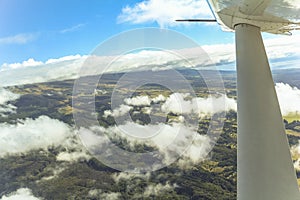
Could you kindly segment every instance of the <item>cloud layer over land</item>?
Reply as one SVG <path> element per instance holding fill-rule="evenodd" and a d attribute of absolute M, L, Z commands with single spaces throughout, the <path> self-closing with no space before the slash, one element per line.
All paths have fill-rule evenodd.
<path fill-rule="evenodd" d="M 80 70 L 84 63 L 85 68 L 83 69 L 84 75 L 94 75 L 98 73 L 109 72 L 122 72 L 138 70 L 161 70 L 173 68 L 189 68 L 193 67 L 206 69 L 210 69 L 212 63 L 218 66 L 218 68 L 225 70 L 234 70 L 235 54 L 235 44 L 214 44 L 212 45 L 204 45 L 200 51 L 197 48 L 176 50 L 174 55 L 168 51 L 144 50 L 136 52 L 132 52 L 121 56 L 87 56 L 75 55 L 65 56 L 60 58 L 50 59 L 44 62 L 35 60 L 31 58 L 20 63 L 2 64 L 0 68 L 0 86 L 17 85 L 30 83 L 45 82 L 53 80 L 61 80 L 75 78 L 79 76 Z M 300 45 L 296 45 L 300 39 L 300 35 L 297 34 L 290 37 L 286 36 L 270 39 L 265 39 L 266 49 L 273 69 L 299 68 L 300 50 Z M 206 51 L 207 55 L 198 55 L 198 53 Z M 175 55 L 182 55 L 187 61 Z M 114 61 L 112 65 L 107 68 L 110 61 Z"/>
<path fill-rule="evenodd" d="M 27 152 L 31 150 L 36 150 L 40 148 L 42 149 L 46 149 L 51 146 L 56 146 L 62 144 L 71 133 L 70 127 L 62 122 L 55 119 L 52 119 L 46 116 L 41 116 L 36 119 L 30 119 L 20 120 L 16 125 L 8 124 L 0 124 L 0 157 L 4 156 L 8 154 L 22 153 Z M 55 127 L 55 129 L 52 128 Z"/>

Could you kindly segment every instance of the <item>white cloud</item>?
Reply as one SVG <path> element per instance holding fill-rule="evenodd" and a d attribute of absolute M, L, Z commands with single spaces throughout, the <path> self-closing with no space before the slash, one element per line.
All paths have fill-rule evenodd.
<path fill-rule="evenodd" d="M 51 81 L 58 80 L 62 80 L 76 78 L 78 77 L 78 74 L 83 63 L 87 56 L 74 55 L 70 55 L 72 56 L 67 56 L 55 59 L 50 59 L 46 62 L 36 61 L 34 59 L 30 59 L 21 63 L 16 63 L 10 64 L 4 63 L 0 68 L 0 85 L 3 86 L 19 85 Z"/>
<path fill-rule="evenodd" d="M 154 124 L 142 125 L 131 122 L 126 122 L 125 124 L 106 128 L 100 127 L 92 127 L 89 129 L 82 129 L 79 133 L 80 137 L 83 138 L 84 142 L 88 149 L 91 149 L 95 146 L 105 145 L 108 139 L 104 136 L 100 136 L 103 134 L 107 135 L 115 141 L 122 141 L 126 140 L 131 149 L 134 150 L 136 145 L 144 145 L 156 148 L 160 153 L 163 159 L 164 164 L 169 164 L 175 161 L 178 155 L 182 155 L 182 162 L 179 167 L 184 167 L 184 163 L 196 163 L 205 159 L 211 148 L 210 140 L 208 136 L 204 135 L 200 135 L 190 127 L 180 123 L 164 124 Z M 99 134 L 99 132 L 103 133 Z"/>
<path fill-rule="evenodd" d="M 49 171 L 52 175 L 46 177 L 42 177 L 42 179 L 40 180 L 35 181 L 38 183 L 42 181 L 46 181 L 59 177 L 59 174 L 63 172 L 64 170 L 68 169 L 68 166 L 64 163 L 59 163 L 61 164 L 55 164 L 57 165 L 53 167 L 51 166 L 47 166 L 43 171 L 44 173 L 45 171 L 48 175 Z"/>
<path fill-rule="evenodd" d="M 161 94 L 159 94 L 159 95 L 151 99 L 151 101 L 155 103 L 162 102 L 166 101 L 166 97 Z"/>
<path fill-rule="evenodd" d="M 151 114 L 152 110 L 152 108 L 150 107 L 143 107 L 142 110 L 143 113 L 147 114 Z"/>
<path fill-rule="evenodd" d="M 120 180 L 127 180 L 125 181 L 129 180 L 129 181 L 133 179 L 138 178 L 143 179 L 148 181 L 150 177 L 151 174 L 149 172 L 145 174 L 139 173 L 134 173 L 122 172 L 118 172 L 120 173 L 116 173 L 112 174 L 112 177 L 116 183 L 119 183 Z"/>
<path fill-rule="evenodd" d="M 109 110 L 105 110 L 104 113 L 104 115 L 102 116 L 106 117 L 110 116 L 117 117 L 122 116 L 129 112 L 132 108 L 131 106 L 125 105 L 124 104 L 120 105 L 117 109 L 116 107 L 113 111 Z"/>
<path fill-rule="evenodd" d="M 9 115 L 7 114 L 15 113 L 17 108 L 11 104 L 6 104 L 8 105 L 0 105 L 0 116 L 2 117 L 6 117 Z"/>
<path fill-rule="evenodd" d="M 165 102 L 161 107 L 162 111 L 168 113 L 168 112 L 172 112 L 176 114 L 185 114 L 192 113 L 193 109 L 194 106 L 193 106 L 191 101 L 185 99 L 190 95 L 188 94 L 179 93 L 176 93 L 172 94 L 167 98 Z"/>
<path fill-rule="evenodd" d="M 160 27 L 173 26 L 179 25 L 179 23 L 174 21 L 177 19 L 198 18 L 211 18 L 212 14 L 206 1 L 204 0 L 146 0 L 136 3 L 135 5 L 131 6 L 128 5 L 122 9 L 122 13 L 118 17 L 118 22 L 122 23 L 127 22 L 135 24 L 150 23 L 154 22 L 158 23 Z"/>
<path fill-rule="evenodd" d="M 266 46 L 267 53 L 270 59 L 281 58 L 285 58 L 289 56 L 300 56 L 300 34 L 295 34 L 291 36 L 286 36 L 284 35 L 273 38 L 265 39 L 264 42 Z"/>
<path fill-rule="evenodd" d="M 137 106 L 149 106 L 151 103 L 151 99 L 147 96 L 135 96 L 137 97 L 127 98 L 123 101 L 128 105 Z"/>
<path fill-rule="evenodd" d="M 295 163 L 294 161 L 294 166 L 295 170 L 300 171 L 300 141 L 298 141 L 298 144 L 294 146 L 291 147 L 291 151 L 292 157 L 296 159 Z"/>
<path fill-rule="evenodd" d="M 25 68 L 38 66 L 45 65 L 49 65 L 50 68 L 51 64 L 59 63 L 60 65 L 63 64 L 67 64 L 66 61 L 74 61 L 79 59 L 83 57 L 78 54 L 76 55 L 72 55 L 66 56 L 59 58 L 53 58 L 49 59 L 45 62 L 39 61 L 34 60 L 33 58 L 29 58 L 29 59 L 20 63 L 12 63 L 10 64 L 6 63 L 2 64 L 0 72 L 2 71 L 18 69 L 19 68 Z M 37 67 L 36 70 L 38 70 Z"/>
<path fill-rule="evenodd" d="M 133 108 L 132 106 L 143 106 L 141 111 L 144 113 L 149 114 L 153 111 L 162 112 L 166 114 L 171 112 L 179 115 L 192 114 L 196 114 L 200 116 L 210 115 L 216 113 L 224 111 L 235 110 L 237 105 L 235 100 L 224 95 L 221 95 L 218 97 L 209 96 L 208 98 L 203 98 L 197 97 L 191 98 L 190 94 L 184 93 L 173 93 L 167 98 L 162 95 L 160 95 L 151 99 L 147 96 L 138 96 L 131 98 L 127 98 L 123 101 L 127 104 L 132 105 L 130 106 L 122 104 L 116 108 L 112 111 L 108 110 L 104 111 L 104 117 L 111 116 L 117 117 L 122 116 L 129 112 Z M 152 108 L 151 102 L 155 103 L 164 102 L 159 106 L 155 105 Z M 180 120 L 184 122 L 184 117 L 180 115 Z"/>
<path fill-rule="evenodd" d="M 58 146 L 65 142 L 67 138 L 73 135 L 69 126 L 66 124 L 55 119 L 52 119 L 46 116 L 41 116 L 36 119 L 29 119 L 21 120 L 16 124 L 8 124 L 4 123 L 0 124 L 0 157 L 7 156 L 5 155 L 12 154 L 25 153 L 29 151 L 41 148 L 46 149 L 50 146 Z M 55 129 L 52 128 L 55 127 Z"/>
<path fill-rule="evenodd" d="M 117 200 L 121 197 L 121 193 L 117 192 L 108 192 L 106 193 L 104 192 L 100 189 L 92 189 L 94 190 L 90 190 L 88 194 L 88 197 L 90 197 L 94 199 L 109 200 Z"/>
<path fill-rule="evenodd" d="M 174 93 L 168 97 L 158 96 L 151 99 L 147 96 L 138 96 L 134 97 L 134 100 L 146 99 L 141 112 L 153 112 L 152 106 L 158 106 L 154 111 L 166 116 L 169 112 L 172 112 L 179 115 L 178 119 L 169 120 L 168 124 L 164 123 L 155 123 L 144 125 L 138 123 L 126 121 L 124 123 L 106 128 L 93 127 L 91 128 L 88 136 L 83 134 L 80 138 L 91 138 L 86 143 L 92 146 L 97 144 L 96 140 L 106 141 L 103 139 L 99 139 L 97 133 L 99 131 L 108 135 L 113 140 L 128 141 L 129 146 L 133 151 L 136 145 L 144 145 L 153 147 L 159 151 L 163 157 L 166 164 L 173 162 L 176 156 L 181 155 L 178 165 L 183 168 L 193 164 L 204 160 L 209 152 L 211 148 L 210 140 L 208 136 L 204 135 L 199 135 L 191 126 L 187 125 L 184 116 L 189 116 L 200 117 L 213 114 L 219 112 L 232 110 L 236 110 L 236 101 L 223 95 L 216 97 L 201 98 L 197 97 L 192 98 L 188 93 Z M 163 102 L 162 104 L 157 105 L 148 104 L 154 101 Z M 134 105 L 142 105 L 139 103 L 145 101 L 136 101 Z M 113 110 L 120 116 L 119 108 L 118 110 Z M 127 104 L 132 102 L 127 100 Z M 95 138 L 92 134 L 96 134 Z M 128 106 L 123 104 L 122 104 L 122 106 Z"/>
<path fill-rule="evenodd" d="M 284 0 L 282 1 L 288 3 L 291 7 L 292 8 L 296 9 L 294 10 L 299 10 L 300 8 L 300 0 Z M 296 18 L 295 20 L 297 20 Z"/>
<path fill-rule="evenodd" d="M 36 40 L 37 34 L 33 34 L 25 33 L 23 34 L 19 34 L 11 36 L 5 37 L 0 38 L 0 45 L 3 44 L 25 44 L 34 40 L 35 38 Z"/>
<path fill-rule="evenodd" d="M 192 161 L 193 163 L 197 163 L 203 161 L 206 157 L 206 156 L 210 149 L 210 144 L 209 146 L 210 140 L 207 136 L 196 134 L 195 135 L 193 139 L 193 142 L 187 149 L 184 153 L 181 159 L 181 163 L 183 159 L 183 161 Z"/>
<path fill-rule="evenodd" d="M 8 101 L 12 101 L 17 99 L 21 96 L 20 95 L 12 92 L 7 89 L 3 88 L 0 88 L 0 105 L 4 105 L 7 104 Z"/>
<path fill-rule="evenodd" d="M 50 59 L 44 62 L 38 61 L 33 58 L 27 60 L 19 63 L 4 63 L 0 68 L 0 85 L 4 86 L 43 82 L 58 80 L 70 79 L 79 77 L 79 71 L 84 75 L 90 75 L 101 74 L 105 72 L 123 72 L 141 70 L 163 70 L 175 68 L 187 68 L 196 67 L 197 69 L 206 68 L 213 64 L 217 64 L 218 68 L 231 70 L 235 69 L 235 44 L 214 44 L 201 46 L 202 50 L 197 48 L 184 49 L 173 51 L 144 50 L 125 54 L 120 56 L 88 56 L 72 55 L 54 59 Z M 299 33 L 292 36 L 277 36 L 274 38 L 265 38 L 266 49 L 273 69 L 284 68 L 299 68 L 300 48 L 299 42 L 300 38 Z M 83 64 L 85 68 L 80 71 Z M 200 56 L 198 52 L 203 52 Z"/>
<path fill-rule="evenodd" d="M 10 64 L 4 63 L 1 68 L 1 70 L 10 69 L 15 69 L 25 67 L 31 67 L 38 66 L 43 64 L 44 63 L 40 61 L 36 61 L 32 58 L 27 59 L 29 60 L 24 61 L 21 63 L 14 63 Z"/>
<path fill-rule="evenodd" d="M 215 44 L 211 45 L 205 45 L 201 46 L 203 49 L 208 55 L 211 60 L 212 63 L 217 64 L 230 63 L 235 62 L 235 45 L 233 44 Z"/>
<path fill-rule="evenodd" d="M 79 59 L 83 57 L 78 54 L 75 55 L 70 55 L 54 59 L 52 58 L 53 59 L 49 59 L 44 63 L 46 64 L 50 64 L 63 62 L 68 61 L 78 60 Z"/>
<path fill-rule="evenodd" d="M 0 200 L 37 200 L 41 199 L 34 196 L 33 195 L 31 190 L 27 188 L 22 188 L 18 189 L 18 190 L 7 195 L 2 196 L 2 198 Z"/>
<path fill-rule="evenodd" d="M 69 28 L 64 29 L 59 32 L 62 33 L 65 34 L 63 33 L 73 32 L 78 30 L 84 26 L 85 24 L 80 23 L 80 24 L 75 25 Z"/>
<path fill-rule="evenodd" d="M 298 171 L 300 171 L 300 159 L 297 159 L 294 163 L 294 168 Z"/>
<path fill-rule="evenodd" d="M 276 86 L 275 86 L 281 110 L 283 116 L 286 116 L 290 114 L 300 113 L 300 90 L 296 87 L 292 87 L 288 84 L 282 83 L 276 83 Z"/>
<path fill-rule="evenodd" d="M 156 196 L 164 193 L 167 192 L 173 191 L 176 186 L 175 184 L 173 185 L 172 185 L 169 183 L 164 184 L 158 183 L 160 184 L 152 185 L 148 185 L 145 189 L 144 193 L 143 194 L 144 197 Z"/>
<path fill-rule="evenodd" d="M 56 159 L 58 160 L 56 161 L 61 161 L 72 162 L 70 163 L 74 162 L 77 162 L 81 160 L 88 160 L 92 157 L 86 153 L 88 152 L 81 151 L 83 152 L 61 152 L 57 155 Z"/>
<path fill-rule="evenodd" d="M 161 107 L 162 111 L 167 112 L 165 113 L 172 112 L 179 115 L 193 113 L 200 115 L 198 116 L 206 115 L 210 115 L 219 112 L 232 110 L 236 110 L 236 101 L 233 99 L 226 96 L 222 95 L 219 97 L 215 97 L 209 96 L 211 97 L 205 98 L 195 97 L 191 99 L 187 99 L 188 96 L 189 98 L 189 94 L 177 93 L 175 93 L 170 95 L 162 105 Z"/>
<path fill-rule="evenodd" d="M 18 94 L 16 94 L 4 88 L 1 88 L 0 86 L 0 116 L 4 117 L 8 114 L 11 113 L 15 113 L 16 109 L 17 108 L 13 105 L 7 102 L 12 101 L 13 101 L 19 98 L 21 96 Z"/>
<path fill-rule="evenodd" d="M 160 93 L 160 95 L 151 99 L 149 96 L 138 96 L 124 99 L 124 101 L 126 104 L 127 105 L 122 104 L 118 107 L 113 109 L 112 111 L 110 110 L 105 110 L 104 113 L 103 117 L 113 116 L 114 117 L 119 117 L 124 115 L 134 108 L 132 107 L 135 106 L 143 106 L 142 111 L 147 114 L 150 114 L 152 110 L 152 108 L 146 106 L 150 106 L 152 101 L 153 102 L 156 103 L 165 101 L 167 99 L 162 95 Z"/>

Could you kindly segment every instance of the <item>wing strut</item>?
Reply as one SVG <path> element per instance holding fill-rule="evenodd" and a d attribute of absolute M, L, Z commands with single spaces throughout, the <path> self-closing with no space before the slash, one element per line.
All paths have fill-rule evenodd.
<path fill-rule="evenodd" d="M 260 28 L 252 25 L 244 24 L 239 24 L 235 26 L 236 42 L 237 66 L 238 119 L 238 162 L 237 166 L 238 182 L 238 200 L 299 200 L 300 198 L 296 176 L 287 139 L 280 109 L 265 49 L 261 35 Z"/>

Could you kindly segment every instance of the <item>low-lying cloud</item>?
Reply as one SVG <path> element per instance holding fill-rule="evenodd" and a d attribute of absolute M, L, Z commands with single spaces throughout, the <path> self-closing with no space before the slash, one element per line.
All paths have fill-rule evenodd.
<path fill-rule="evenodd" d="M 137 178 L 142 179 L 148 181 L 149 181 L 149 179 L 151 175 L 151 173 L 149 172 L 145 174 L 139 173 L 140 174 L 136 173 L 120 172 L 118 173 L 116 173 L 112 174 L 112 177 L 115 182 L 118 183 L 123 180 L 127 181 L 131 181 L 129 180 Z"/>
<path fill-rule="evenodd" d="M 4 123 L 0 124 L 0 157 L 2 157 L 11 154 L 25 153 L 31 150 L 46 149 L 51 146 L 58 146 L 65 142 L 68 137 L 72 136 L 72 132 L 70 127 L 66 124 L 55 119 L 52 119 L 46 116 L 41 116 L 36 119 L 30 119 L 20 120 L 15 124 L 8 124 Z"/>
<path fill-rule="evenodd" d="M 188 99 L 187 98 L 189 94 L 178 93 L 174 93 L 167 98 L 165 102 L 161 107 L 162 111 L 167 112 L 172 112 L 176 114 L 185 114 L 194 113 L 200 115 L 198 116 L 207 115 L 211 115 L 219 112 L 232 110 L 236 110 L 236 102 L 235 100 L 224 95 L 217 97 L 210 96 L 207 98 L 195 97 L 190 100 Z"/>
<path fill-rule="evenodd" d="M 187 164 L 193 164 L 198 163 L 204 160 L 211 149 L 213 143 L 208 135 L 201 135 L 197 133 L 198 123 L 192 124 L 191 115 L 198 122 L 203 116 L 212 115 L 223 111 L 236 110 L 236 101 L 223 95 L 215 97 L 209 96 L 205 98 L 197 97 L 192 97 L 187 93 L 174 93 L 167 97 L 160 95 L 151 98 L 144 95 L 125 99 L 124 103 L 112 111 L 109 110 L 104 112 L 104 117 L 107 117 L 107 112 L 111 115 L 120 116 L 128 114 L 129 110 L 134 110 L 133 114 L 141 112 L 150 115 L 152 120 L 152 116 L 165 116 L 165 121 L 164 119 L 152 122 L 148 124 L 140 124 L 139 120 L 134 122 L 127 118 L 119 124 L 105 128 L 91 127 L 89 135 L 81 136 L 90 138 L 93 146 L 100 135 L 96 132 L 100 132 L 104 133 L 113 141 L 125 141 L 129 148 L 133 151 L 140 146 L 148 146 L 158 150 L 163 157 L 163 163 L 171 163 L 178 155 L 182 155 L 179 161 L 179 167 L 185 168 Z M 167 117 L 170 112 L 177 115 L 166 121 Z M 93 139 L 93 134 L 98 135 Z M 130 109 L 127 104 L 131 105 Z M 129 109 L 120 109 L 122 108 L 127 108 Z M 105 141 L 104 139 L 100 141 Z"/>
<path fill-rule="evenodd" d="M 117 192 L 105 192 L 100 189 L 94 189 L 89 191 L 88 196 L 89 197 L 93 199 L 106 200 L 116 200 L 120 198 L 122 196 L 121 193 Z"/>
<path fill-rule="evenodd" d="M 50 59 L 45 62 L 37 61 L 32 58 L 28 59 L 28 60 L 21 63 L 14 63 L 10 64 L 4 63 L 0 68 L 0 86 L 4 87 L 5 86 L 19 85 L 35 83 L 45 82 L 57 80 L 61 80 L 72 79 L 77 78 L 80 69 L 86 57 L 87 56 L 74 55 L 76 56 L 67 56 L 55 59 Z"/>
<path fill-rule="evenodd" d="M 0 116 L 5 117 L 8 115 L 6 114 L 15 113 L 16 109 L 16 107 L 10 103 L 8 102 L 16 100 L 21 96 L 18 94 L 14 93 L 7 89 L 3 88 L 0 87 Z"/>
<path fill-rule="evenodd" d="M 291 151 L 293 159 L 294 158 L 296 158 L 294 164 L 294 168 L 298 171 L 300 171 L 300 140 L 297 145 L 291 147 Z"/>
<path fill-rule="evenodd" d="M 290 114 L 296 114 L 300 113 L 300 91 L 297 87 L 293 87 L 288 84 L 282 83 L 276 83 L 276 86 L 275 86 L 281 110 L 283 116 L 286 116 Z"/>
<path fill-rule="evenodd" d="M 163 184 L 159 183 L 155 185 L 148 185 L 145 189 L 144 194 L 143 192 L 143 197 L 146 197 L 157 196 L 167 192 L 173 191 L 176 186 L 177 188 L 176 184 L 171 185 L 170 183 Z"/>
<path fill-rule="evenodd" d="M 36 197 L 33 195 L 31 190 L 27 188 L 22 188 L 18 189 L 18 190 L 7 195 L 2 196 L 2 198 L 0 200 L 41 200 L 41 199 Z"/>
<path fill-rule="evenodd" d="M 104 115 L 102 116 L 106 117 L 110 116 L 117 117 L 122 116 L 129 112 L 133 107 L 127 105 L 121 104 L 120 106 L 116 108 L 113 111 L 109 110 L 105 110 L 104 113 Z"/>
<path fill-rule="evenodd" d="M 64 161 L 72 163 L 75 163 L 81 160 L 88 160 L 92 157 L 86 153 L 88 152 L 82 151 L 76 151 L 74 152 L 61 152 L 57 155 L 56 160 L 59 161 Z"/>
<path fill-rule="evenodd" d="M 125 145 L 133 151 L 137 149 L 141 146 L 152 147 L 158 151 L 162 159 L 163 164 L 170 164 L 178 158 L 178 155 L 182 155 L 180 167 L 185 167 L 184 163 L 188 162 L 189 164 L 193 163 L 197 163 L 205 159 L 211 149 L 211 141 L 208 135 L 199 135 L 196 130 L 193 129 L 180 123 L 164 124 L 154 124 L 142 125 L 132 122 L 128 122 L 123 125 L 113 126 L 107 128 L 99 127 L 92 127 L 88 130 L 83 128 L 79 133 L 87 147 L 89 149 L 93 152 L 93 147 L 110 145 L 112 144 L 106 143 L 106 134 L 111 141 L 126 141 Z"/>
<path fill-rule="evenodd" d="M 194 114 L 198 115 L 199 117 L 208 115 L 212 115 L 216 113 L 225 111 L 236 110 L 236 100 L 232 98 L 229 98 L 225 95 L 220 95 L 217 97 L 213 96 L 209 96 L 205 98 L 199 97 L 191 97 L 191 95 L 187 93 L 174 93 L 167 97 L 160 95 L 151 99 L 150 97 L 146 96 L 138 96 L 130 98 L 126 98 L 124 101 L 125 104 L 122 104 L 118 107 L 112 110 L 113 111 L 108 110 L 104 111 L 104 118 L 110 115 L 117 117 L 127 114 L 135 106 L 143 107 L 142 112 L 149 114 L 153 111 L 159 112 L 167 114 L 172 113 L 179 115 Z M 158 105 L 158 107 L 156 106 L 152 109 L 152 104 Z"/>
<path fill-rule="evenodd" d="M 124 55 L 107 56 L 99 55 L 88 56 L 86 55 L 71 55 L 58 58 L 50 59 L 44 62 L 31 58 L 25 61 L 18 63 L 5 63 L 0 66 L 0 86 L 4 86 L 17 85 L 67 79 L 78 78 L 82 65 L 85 67 L 81 75 L 91 75 L 100 74 L 106 72 L 124 72 L 140 70 L 162 70 L 176 68 L 216 69 L 211 64 L 217 65 L 217 69 L 230 70 L 235 70 L 235 46 L 232 42 L 228 44 L 219 44 L 205 45 L 198 47 L 174 50 L 173 53 L 169 51 L 147 50 L 143 50 L 136 52 L 130 52 Z M 266 49 L 273 69 L 294 68 L 299 68 L 300 48 L 298 41 L 300 41 L 300 35 L 296 34 L 292 36 L 279 36 L 275 38 L 265 39 Z M 198 52 L 202 52 L 201 56 Z"/>
<path fill-rule="evenodd" d="M 127 98 L 124 100 L 126 104 L 134 106 L 149 106 L 151 103 L 151 99 L 147 96 L 136 96 L 138 97 Z"/>

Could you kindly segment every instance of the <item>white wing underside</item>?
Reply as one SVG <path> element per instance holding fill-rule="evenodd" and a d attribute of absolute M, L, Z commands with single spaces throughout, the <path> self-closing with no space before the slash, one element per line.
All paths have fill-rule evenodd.
<path fill-rule="evenodd" d="M 290 31 L 295 30 L 300 30 L 300 0 L 209 0 L 212 6 L 216 15 L 218 23 L 222 26 L 223 30 L 229 31 L 233 31 L 235 26 L 238 24 L 248 24 L 256 26 L 260 28 L 262 32 L 266 32 L 278 34 L 290 34 Z"/>

